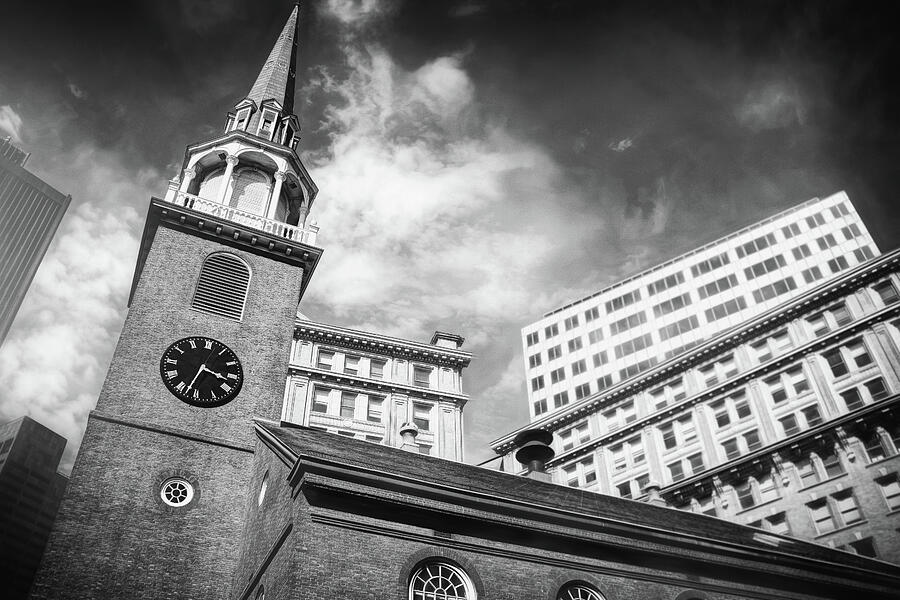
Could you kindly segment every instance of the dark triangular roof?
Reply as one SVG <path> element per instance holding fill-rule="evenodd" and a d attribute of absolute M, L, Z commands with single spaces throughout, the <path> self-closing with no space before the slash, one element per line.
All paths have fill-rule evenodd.
<path fill-rule="evenodd" d="M 297 34 L 299 5 L 295 5 L 293 10 L 261 70 L 247 97 L 255 102 L 258 107 L 263 101 L 273 99 L 280 103 L 284 114 L 293 114 L 293 104 L 295 88 L 295 64 L 297 52 Z"/>
<path fill-rule="evenodd" d="M 586 491 L 474 466 L 418 454 L 295 425 L 257 421 L 257 426 L 281 442 L 282 448 L 278 450 L 286 460 L 294 461 L 309 459 L 344 465 L 436 486 L 447 487 L 545 508 L 581 514 L 586 518 L 602 520 L 672 534 L 682 534 L 705 542 L 720 543 L 749 550 L 755 549 L 771 557 L 772 553 L 820 562 L 832 563 L 835 567 L 847 566 L 900 578 L 900 567 L 880 561 L 829 548 L 821 545 L 771 533 L 714 517 Z"/>

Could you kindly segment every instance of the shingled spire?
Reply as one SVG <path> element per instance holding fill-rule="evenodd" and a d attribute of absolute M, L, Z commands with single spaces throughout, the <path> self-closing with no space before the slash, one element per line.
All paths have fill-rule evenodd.
<path fill-rule="evenodd" d="M 294 8 L 260 72 L 247 97 L 259 106 L 266 100 L 274 99 L 281 105 L 283 113 L 289 115 L 293 113 L 293 101 L 295 89 L 295 64 L 297 55 L 298 33 L 298 23 L 299 3 Z"/>

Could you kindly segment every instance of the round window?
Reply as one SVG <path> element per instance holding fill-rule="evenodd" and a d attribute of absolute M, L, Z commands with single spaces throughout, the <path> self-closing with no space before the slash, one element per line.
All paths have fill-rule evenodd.
<path fill-rule="evenodd" d="M 161 498 L 165 504 L 174 507 L 179 507 L 187 505 L 193 499 L 194 493 L 193 487 L 187 480 L 180 478 L 172 478 L 165 481 L 162 486 L 160 493 Z"/>

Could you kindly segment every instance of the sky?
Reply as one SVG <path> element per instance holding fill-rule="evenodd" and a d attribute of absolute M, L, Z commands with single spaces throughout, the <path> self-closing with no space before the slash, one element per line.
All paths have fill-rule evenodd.
<path fill-rule="evenodd" d="M 882 250 L 897 247 L 900 219 L 893 186 L 899 154 L 898 37 L 878 2 L 754 1 L 607 2 L 600 0 L 309 0 L 303 4 L 295 109 L 303 127 L 300 153 L 320 191 L 310 217 L 322 228 L 317 242 L 326 250 L 299 309 L 314 320 L 427 342 L 435 329 L 461 334 L 475 358 L 464 374 L 466 461 L 476 463 L 492 457 L 488 442 L 528 422 L 520 329 L 552 309 L 790 206 L 845 189 Z M 220 134 L 227 111 L 247 93 L 293 6 L 291 1 L 192 0 L 83 2 L 12 2 L 0 23 L 0 134 L 31 153 L 29 168 L 73 200 L 0 353 L 0 422 L 28 414 L 70 439 L 62 469 L 69 470 L 122 327 L 138 244 L 150 196 L 162 196 L 188 144 Z"/>

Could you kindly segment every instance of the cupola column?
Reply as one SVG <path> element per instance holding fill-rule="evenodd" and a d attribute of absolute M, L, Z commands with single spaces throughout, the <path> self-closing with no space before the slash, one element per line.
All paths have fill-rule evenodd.
<path fill-rule="evenodd" d="M 283 182 L 286 176 L 286 173 L 282 171 L 277 171 L 274 175 L 274 182 L 268 208 L 267 218 L 271 220 L 275 219 L 277 209 Z"/>
<path fill-rule="evenodd" d="M 226 195 L 231 183 L 234 168 L 239 162 L 238 157 L 230 155 L 226 157 L 226 167 L 222 181 L 221 187 L 218 193 L 217 202 L 221 204 L 225 204 Z"/>
<path fill-rule="evenodd" d="M 184 170 L 183 177 L 180 188 L 180 192 L 187 193 L 189 186 L 196 174 L 196 170 L 193 168 L 189 168 Z"/>

